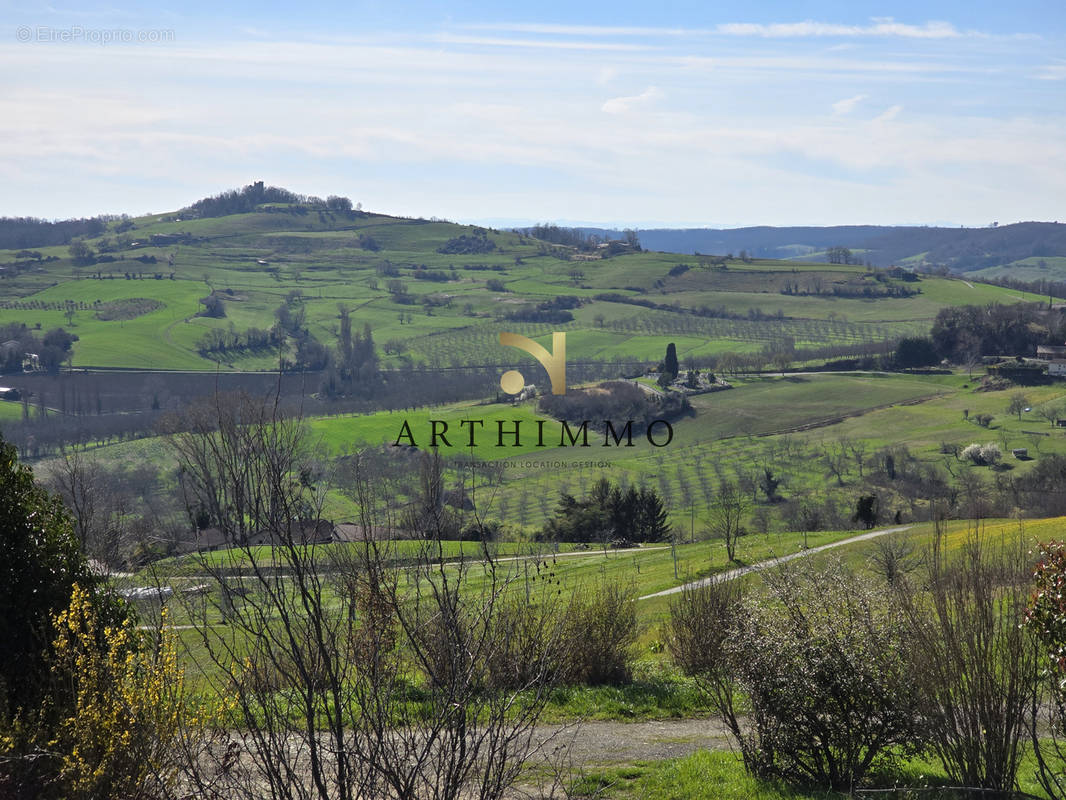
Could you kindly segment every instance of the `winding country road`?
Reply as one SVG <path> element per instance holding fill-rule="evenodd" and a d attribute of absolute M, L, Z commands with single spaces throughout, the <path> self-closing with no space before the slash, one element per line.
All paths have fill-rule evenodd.
<path fill-rule="evenodd" d="M 906 525 L 872 531 L 852 537 L 779 557 L 767 559 L 748 566 L 740 567 L 676 587 L 639 597 L 638 601 L 677 594 L 686 589 L 700 587 L 734 579 L 750 573 L 767 569 L 807 555 L 889 534 L 907 530 L 913 526 Z"/>

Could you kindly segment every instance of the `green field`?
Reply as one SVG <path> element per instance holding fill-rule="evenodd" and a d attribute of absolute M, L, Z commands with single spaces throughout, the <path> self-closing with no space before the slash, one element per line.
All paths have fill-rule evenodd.
<path fill-rule="evenodd" d="M 635 702 L 641 718 L 666 718 L 706 712 L 697 692 L 669 670 L 669 657 L 663 647 L 663 626 L 678 595 L 643 599 L 648 595 L 736 567 L 847 540 L 863 531 L 838 531 L 806 534 L 749 535 L 743 538 L 737 562 L 729 562 L 721 544 L 706 542 L 679 545 L 649 544 L 634 550 L 617 551 L 563 546 L 556 553 L 550 545 L 502 544 L 491 547 L 497 558 L 497 578 L 508 582 L 510 591 L 535 600 L 542 589 L 536 581 L 551 578 L 552 592 L 571 593 L 581 588 L 605 584 L 627 587 L 637 602 L 638 640 L 634 656 L 638 663 L 658 666 L 646 670 L 649 676 L 630 687 L 596 687 L 560 689 L 549 708 L 549 719 L 633 717 Z M 231 571 L 230 585 L 243 585 L 256 592 L 257 583 L 248 570 L 251 557 L 261 566 L 286 564 L 283 553 L 258 546 L 246 552 L 237 549 L 165 561 L 138 575 L 112 579 L 117 588 L 162 584 L 179 588 L 204 584 L 204 570 L 226 568 Z M 976 527 L 966 520 L 946 523 L 941 544 L 949 555 L 977 534 L 986 544 L 1021 542 L 1024 549 L 1032 549 L 1038 542 L 1061 537 L 1066 527 L 1066 518 L 1019 522 L 1015 520 L 987 520 Z M 817 560 L 840 559 L 856 570 L 870 570 L 881 539 L 907 540 L 921 557 L 934 545 L 934 526 L 924 522 L 878 539 L 848 543 L 810 556 Z M 461 570 L 465 576 L 465 590 L 476 596 L 487 588 L 490 578 L 478 544 L 445 542 L 443 556 L 454 561 L 444 572 L 453 580 Z M 200 634 L 184 627 L 191 622 L 182 603 L 171 603 L 171 617 L 188 649 L 185 656 L 193 691 L 204 691 L 216 667 L 204 659 Z M 381 544 L 383 554 L 400 560 L 401 585 L 414 586 L 407 562 L 423 551 L 423 543 L 408 541 Z M 328 545 L 315 548 L 315 558 L 327 572 L 339 551 L 354 545 Z M 214 630 L 225 631 L 218 610 L 209 612 L 207 620 Z M 326 602 L 339 602 L 332 583 L 327 582 Z M 753 587 L 760 581 L 757 571 L 741 579 Z"/>
<path fill-rule="evenodd" d="M 86 242 L 113 262 L 73 265 L 65 247 L 39 248 L 43 261 L 27 261 L 12 250 L 0 250 L 1 280 L 0 324 L 18 322 L 45 330 L 63 325 L 78 335 L 72 365 L 156 369 L 273 370 L 289 348 L 237 349 L 202 354 L 197 345 L 209 330 L 271 329 L 276 308 L 295 290 L 310 333 L 329 348 L 337 346 L 339 303 L 352 310 L 354 330 L 370 325 L 385 366 L 513 363 L 513 354 L 498 345 L 498 332 L 508 330 L 534 337 L 565 329 L 571 360 L 658 360 L 666 337 L 676 342 L 680 357 L 755 351 L 787 341 L 799 348 L 874 342 L 925 331 L 943 306 L 1040 298 L 996 287 L 928 276 L 913 282 L 898 281 L 857 266 L 734 260 L 719 269 L 682 255 L 642 252 L 578 261 L 574 252 L 506 231 L 485 231 L 494 249 L 486 253 L 446 254 L 437 251 L 456 237 L 480 231 L 474 227 L 372 215 L 296 214 L 282 209 L 217 218 L 178 220 L 174 214 L 135 218 L 131 230 L 110 231 Z M 586 299 L 570 323 L 530 323 L 504 319 L 506 313 L 565 295 Z M 101 305 L 128 298 L 149 298 L 163 305 L 129 320 L 102 320 L 97 315 Z M 908 297 L 835 296 L 834 292 L 881 291 L 892 286 L 918 292 Z M 213 292 L 223 300 L 225 318 L 197 316 L 205 308 L 198 300 Z M 153 234 L 187 234 L 186 242 L 152 246 Z M 373 237 L 378 250 L 361 249 L 359 236 Z M 652 308 L 616 301 L 624 298 L 666 307 Z M 691 268 L 680 274 L 668 274 L 681 263 Z M 404 288 L 402 296 L 392 293 L 391 281 Z"/>
<path fill-rule="evenodd" d="M 650 486 L 663 496 L 674 524 L 688 536 L 704 537 L 718 481 L 756 475 L 764 465 L 772 467 L 782 482 L 781 495 L 797 501 L 818 494 L 835 495 L 848 504 L 864 481 L 855 462 L 846 463 L 841 483 L 828 475 L 823 453 L 843 442 L 860 451 L 868 463 L 883 446 L 904 446 L 917 463 L 939 469 L 954 482 L 969 474 L 988 480 L 1024 474 L 1050 453 L 1066 454 L 1066 433 L 1036 415 L 1040 405 L 1066 403 L 1066 385 L 1056 384 L 1024 390 L 1033 410 L 1018 417 L 1005 413 L 1012 390 L 978 391 L 978 384 L 965 375 L 916 375 L 873 373 L 830 373 L 737 379 L 732 389 L 692 397 L 694 414 L 674 421 L 671 444 L 655 448 L 641 435 L 633 436 L 633 447 L 617 446 L 590 430 L 589 446 L 558 446 L 560 423 L 536 411 L 532 401 L 515 406 L 463 403 L 429 409 L 309 418 L 311 438 L 329 459 L 368 447 L 391 451 L 406 420 L 419 450 L 429 451 L 431 419 L 448 424 L 449 448 L 438 442 L 440 452 L 452 466 L 449 479 L 472 486 L 478 494 L 478 512 L 528 534 L 537 529 L 555 509 L 561 492 L 583 495 L 604 474 L 617 483 Z M 173 493 L 174 456 L 163 439 L 158 437 L 94 448 L 94 452 L 106 462 L 132 468 L 143 464 L 164 476 L 160 491 Z M 943 448 L 996 442 L 1007 456 L 998 471 L 961 462 Z M 328 493 L 327 516 L 339 522 L 356 519 L 357 511 L 343 491 Z M 500 464 L 503 477 L 471 476 L 462 459 Z M 750 513 L 778 514 L 780 509 L 759 499 Z M 887 513 L 908 509 L 901 499 L 886 495 Z M 1025 447 L 1033 457 L 1026 462 L 1010 458 L 1010 450 Z M 21 413 L 19 404 L 7 403 L 0 406 L 14 419 Z M 513 422 L 521 425 L 521 447 L 513 447 Z M 973 420 L 982 413 L 994 416 L 986 429 Z M 537 447 L 537 422 L 543 422 L 545 447 Z M 498 422 L 505 427 L 504 447 L 498 447 Z M 475 431 L 475 448 L 468 447 L 470 429 Z M 484 425 L 461 425 L 462 420 L 481 420 Z"/>
<path fill-rule="evenodd" d="M 21 403 L 13 401 L 0 400 L 0 421 L 15 421 L 22 419 L 22 408 Z"/>

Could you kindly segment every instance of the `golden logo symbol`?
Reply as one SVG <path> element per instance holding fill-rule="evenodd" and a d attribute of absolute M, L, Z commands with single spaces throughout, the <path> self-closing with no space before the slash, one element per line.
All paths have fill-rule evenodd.
<path fill-rule="evenodd" d="M 566 394 L 565 362 L 566 358 L 565 332 L 553 332 L 552 353 L 532 339 L 516 334 L 501 331 L 499 339 L 501 345 L 520 349 L 532 355 L 547 371 L 552 387 L 552 393 L 558 395 Z M 518 370 L 510 370 L 501 375 L 500 386 L 504 392 L 512 395 L 520 393 L 526 385 L 524 376 Z"/>

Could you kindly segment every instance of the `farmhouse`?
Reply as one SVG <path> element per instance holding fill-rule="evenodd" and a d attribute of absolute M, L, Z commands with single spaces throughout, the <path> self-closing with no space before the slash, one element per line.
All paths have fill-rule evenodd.
<path fill-rule="evenodd" d="M 1055 345 L 1041 345 L 1037 347 L 1037 359 L 1047 362 L 1047 366 L 1048 375 L 1053 376 L 1066 376 L 1066 345 L 1061 346 Z"/>
<path fill-rule="evenodd" d="M 338 542 L 362 542 L 395 538 L 395 533 L 392 529 L 385 526 L 370 526 L 366 527 L 361 523 L 336 523 L 334 530 L 334 540 Z"/>
<path fill-rule="evenodd" d="M 292 534 L 294 544 L 326 544 L 334 541 L 335 529 L 333 523 L 325 520 L 301 520 L 296 523 L 296 528 Z M 288 544 L 286 537 L 273 530 L 264 530 L 251 535 L 248 542 L 251 545 L 279 545 Z"/>
<path fill-rule="evenodd" d="M 197 529 L 193 542 L 183 543 L 179 544 L 179 552 L 183 552 L 194 551 L 199 552 L 212 551 L 225 548 L 229 546 L 229 542 L 225 534 L 219 529 L 215 527 L 211 527 L 204 529 Z"/>

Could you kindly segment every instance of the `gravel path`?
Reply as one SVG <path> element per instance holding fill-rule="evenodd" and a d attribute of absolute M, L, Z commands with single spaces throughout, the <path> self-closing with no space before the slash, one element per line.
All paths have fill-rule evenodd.
<path fill-rule="evenodd" d="M 590 721 L 578 724 L 560 731 L 558 726 L 546 726 L 537 730 L 537 737 L 541 742 L 554 735 L 552 746 L 564 746 L 568 751 L 570 764 L 579 765 L 603 765 L 683 757 L 703 749 L 729 749 L 731 740 L 724 726 L 717 719 L 672 719 L 670 720 L 634 722 Z"/>

